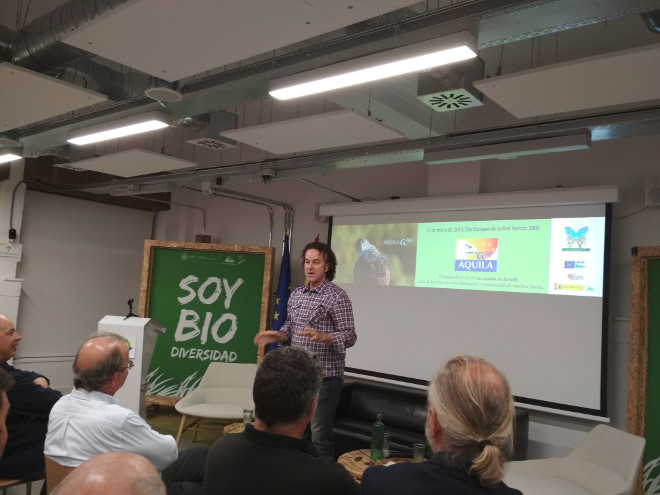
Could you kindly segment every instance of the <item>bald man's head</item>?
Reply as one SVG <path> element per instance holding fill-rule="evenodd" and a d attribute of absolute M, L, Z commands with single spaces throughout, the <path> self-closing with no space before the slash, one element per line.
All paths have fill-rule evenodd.
<path fill-rule="evenodd" d="M 86 461 L 72 471 L 68 475 L 51 493 L 55 495 L 94 495 L 98 494 L 111 495 L 166 495 L 166 490 L 159 473 L 147 459 L 137 454 L 125 452 L 113 452 L 100 454 Z"/>
<path fill-rule="evenodd" d="M 101 391 L 113 395 L 116 390 L 122 386 L 128 373 L 129 355 L 128 345 L 123 337 L 117 334 L 106 332 L 99 332 L 87 338 L 80 346 L 73 364 L 74 380 L 74 386 L 89 391 Z"/>
<path fill-rule="evenodd" d="M 21 339 L 21 337 L 15 329 L 14 324 L 7 316 L 0 314 L 0 361 L 5 362 L 12 358 L 16 355 L 17 347 L 18 343 Z"/>

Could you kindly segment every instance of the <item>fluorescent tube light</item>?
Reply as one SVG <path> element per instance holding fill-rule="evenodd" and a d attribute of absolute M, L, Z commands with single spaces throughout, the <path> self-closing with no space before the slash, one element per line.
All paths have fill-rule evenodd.
<path fill-rule="evenodd" d="M 477 57 L 477 40 L 466 31 L 455 34 L 402 47 L 352 60 L 272 81 L 270 95 L 277 99 L 283 100 L 310 95 L 400 75 L 424 70 Z"/>
<path fill-rule="evenodd" d="M 132 135 L 151 131 L 167 127 L 169 126 L 169 116 L 160 112 L 155 111 L 140 115 L 105 123 L 71 132 L 67 142 L 78 145 L 84 145 Z"/>
<path fill-rule="evenodd" d="M 512 159 L 522 156 L 568 151 L 589 149 L 591 144 L 590 135 L 586 134 L 580 134 L 533 139 L 462 148 L 430 151 L 424 153 L 424 162 L 430 165 L 464 162 L 488 159 Z"/>
<path fill-rule="evenodd" d="M 22 149 L 19 142 L 9 139 L 0 137 L 0 164 L 9 162 L 23 158 L 22 157 Z"/>
<path fill-rule="evenodd" d="M 9 162 L 23 158 L 22 157 L 22 156 L 11 151 L 7 150 L 5 151 L 0 151 L 0 164 Z"/>

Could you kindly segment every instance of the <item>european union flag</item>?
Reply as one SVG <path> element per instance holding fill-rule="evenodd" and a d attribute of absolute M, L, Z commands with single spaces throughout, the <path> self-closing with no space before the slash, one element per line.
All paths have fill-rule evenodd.
<path fill-rule="evenodd" d="M 290 293 L 291 277 L 290 263 L 289 246 L 289 236 L 285 235 L 284 241 L 283 254 L 280 271 L 276 300 L 272 325 L 272 330 L 280 330 L 287 318 L 287 305 Z M 273 343 L 268 346 L 267 351 L 275 350 L 278 347 L 279 343 Z"/>

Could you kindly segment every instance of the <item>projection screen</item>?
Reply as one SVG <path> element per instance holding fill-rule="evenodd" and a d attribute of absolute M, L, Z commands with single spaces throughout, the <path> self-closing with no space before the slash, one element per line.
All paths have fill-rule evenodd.
<path fill-rule="evenodd" d="M 347 353 L 347 375 L 425 386 L 438 368 L 452 355 L 475 354 L 489 359 L 506 374 L 518 404 L 576 415 L 606 417 L 607 300 L 610 206 L 619 197 L 616 187 L 579 188 L 341 204 L 321 206 L 320 214 L 330 217 L 329 240 L 339 262 L 335 281 L 346 290 L 353 304 L 358 341 Z"/>

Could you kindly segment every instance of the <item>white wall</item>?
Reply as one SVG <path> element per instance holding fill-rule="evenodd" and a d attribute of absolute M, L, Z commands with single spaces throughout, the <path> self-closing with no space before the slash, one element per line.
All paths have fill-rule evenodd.
<path fill-rule="evenodd" d="M 10 176 L 8 180 L 0 182 L 0 243 L 6 246 L 10 242 L 8 237 L 10 226 L 19 231 L 22 221 L 25 186 L 20 183 L 23 173 L 23 161 L 18 161 L 13 164 L 10 170 Z M 18 263 L 16 259 L 0 257 L 0 312 L 15 320 L 18 316 L 18 304 L 22 283 L 16 279 L 16 272 Z M 20 243 L 20 239 L 16 239 L 17 243 Z"/>
<path fill-rule="evenodd" d="M 98 321 L 106 315 L 126 315 L 128 311 L 127 301 L 133 297 L 135 313 L 138 309 L 143 243 L 150 237 L 153 216 L 151 212 L 66 197 L 29 190 L 24 194 L 25 204 L 14 205 L 22 215 L 22 224 L 15 224 L 23 250 L 22 259 L 14 273 L 23 280 L 17 316 L 11 315 L 22 338 L 13 364 L 20 368 L 37 371 L 49 377 L 53 386 L 63 391 L 70 391 L 72 384 L 71 364 L 80 341 L 96 330 Z M 8 269 L 2 276 L 13 276 Z"/>

